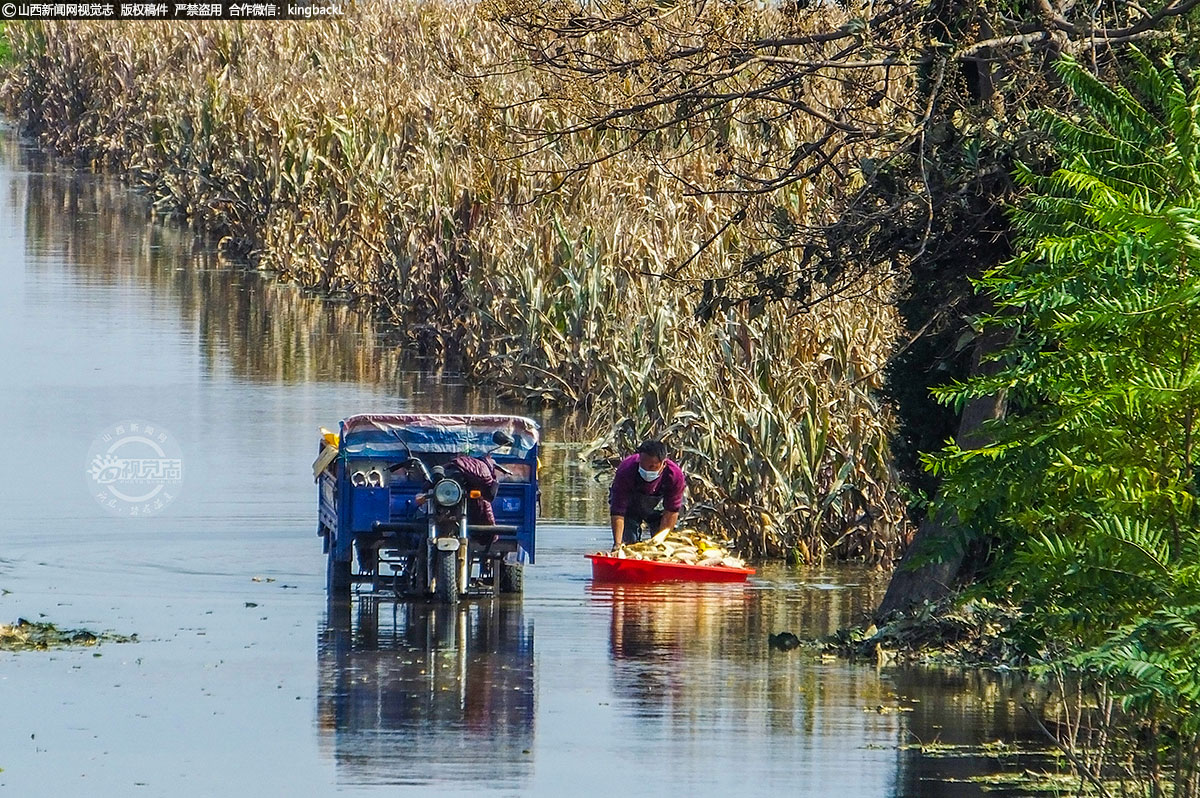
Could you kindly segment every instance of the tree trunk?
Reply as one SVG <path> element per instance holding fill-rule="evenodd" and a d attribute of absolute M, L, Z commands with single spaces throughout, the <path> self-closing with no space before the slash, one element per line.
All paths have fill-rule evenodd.
<path fill-rule="evenodd" d="M 945 519 L 941 514 L 932 513 L 926 517 L 893 574 L 884 597 L 875 613 L 876 619 L 882 619 L 893 613 L 906 610 L 925 601 L 937 601 L 950 593 L 965 562 L 967 552 L 963 546 L 954 546 L 947 541 L 955 534 L 956 518 Z M 971 400 L 963 407 L 957 440 L 962 449 L 973 449 L 984 445 L 987 439 L 982 433 L 982 426 L 987 421 L 1002 418 L 1006 404 L 1002 394 Z M 993 368 L 995 364 L 982 362 L 986 356 L 1001 347 L 1007 338 L 1005 332 L 1001 330 L 981 335 L 974 349 L 971 372 L 977 374 Z M 923 556 L 932 549 L 949 553 L 915 567 L 908 565 L 912 560 Z"/>

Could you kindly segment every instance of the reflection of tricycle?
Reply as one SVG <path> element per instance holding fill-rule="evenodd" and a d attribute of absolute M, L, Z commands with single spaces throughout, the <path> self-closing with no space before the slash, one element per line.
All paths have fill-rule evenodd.
<path fill-rule="evenodd" d="M 524 615 L 521 601 L 505 599 L 447 604 L 401 601 L 365 595 L 358 598 L 356 612 L 331 613 L 319 639 L 317 707 L 320 745 L 335 757 L 339 786 L 422 785 L 428 793 L 470 794 L 476 788 L 485 793 L 522 794 L 532 774 L 536 708 L 533 620 Z"/>
<path fill-rule="evenodd" d="M 327 557 L 327 589 L 331 599 L 348 598 L 352 583 L 370 583 L 375 591 L 390 591 L 407 596 L 433 595 L 440 601 L 452 601 L 469 592 L 521 592 L 523 564 L 533 562 L 538 497 L 538 427 L 532 420 L 517 416 L 359 415 L 342 420 L 339 435 L 324 435 L 315 468 L 319 491 L 319 535 L 323 538 Z"/>

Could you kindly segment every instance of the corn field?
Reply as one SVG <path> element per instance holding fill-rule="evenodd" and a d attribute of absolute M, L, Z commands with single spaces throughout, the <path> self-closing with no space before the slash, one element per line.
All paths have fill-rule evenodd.
<path fill-rule="evenodd" d="M 537 77 L 527 71 L 487 69 L 512 60 L 509 41 L 478 4 L 449 2 L 357 5 L 344 21 L 281 23 L 10 23 L 11 64 L 4 69 L 3 105 L 45 149 L 94 168 L 117 171 L 150 193 L 156 213 L 185 215 L 217 240 L 222 254 L 323 295 L 358 300 L 401 328 L 407 347 L 464 372 L 512 398 L 579 408 L 597 437 L 590 450 L 612 457 L 647 436 L 662 436 L 690 477 L 695 522 L 726 533 L 750 557 L 892 559 L 904 538 L 904 506 L 890 462 L 891 411 L 878 399 L 882 367 L 900 333 L 887 281 L 810 309 L 739 306 L 703 320 L 696 314 L 695 280 L 735 272 L 747 248 L 737 227 L 722 226 L 732 207 L 722 196 L 683 196 L 648 152 L 631 147 L 573 177 L 569 165 L 589 160 L 607 134 L 589 130 L 531 148 L 514 130 L 562 130 L 571 124 L 570 102 L 510 102 L 537 94 Z M 790 191 L 791 213 L 804 220 L 828 211 L 821 187 L 802 181 Z M 697 147 L 674 166 L 711 175 L 721 155 Z M 806 139 L 798 127 L 773 133 L 780 146 Z M 657 278 L 669 264 L 686 264 L 675 281 Z"/>

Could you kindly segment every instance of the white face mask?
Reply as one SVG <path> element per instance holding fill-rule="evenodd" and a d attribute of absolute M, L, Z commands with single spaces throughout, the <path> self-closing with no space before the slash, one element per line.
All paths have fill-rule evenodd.
<path fill-rule="evenodd" d="M 649 471 L 639 466 L 639 473 L 642 479 L 647 482 L 652 482 L 657 479 L 658 479 L 661 473 L 661 469 L 657 471 Z"/>

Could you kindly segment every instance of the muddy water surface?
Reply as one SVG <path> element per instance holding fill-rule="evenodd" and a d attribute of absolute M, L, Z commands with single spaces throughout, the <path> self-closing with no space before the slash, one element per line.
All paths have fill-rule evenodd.
<path fill-rule="evenodd" d="M 1037 757 L 928 756 L 913 743 L 1035 742 L 1021 718 L 1019 687 L 991 677 L 949 671 L 885 669 L 768 650 L 768 633 L 822 634 L 857 618 L 881 596 L 882 575 L 859 569 L 802 570 L 768 566 L 746 586 L 616 588 L 593 585 L 582 554 L 607 545 L 603 488 L 576 462 L 555 419 L 544 417 L 547 469 L 538 560 L 522 600 L 486 601 L 450 608 L 361 600 L 345 615 L 327 613 L 311 469 L 318 427 L 363 410 L 464 410 L 498 406 L 449 382 L 406 371 L 393 349 L 359 314 L 229 268 L 179 226 L 150 222 L 147 203 L 118 183 L 50 164 L 8 132 L 0 133 L 0 399 L 6 456 L 0 462 L 0 623 L 23 617 L 138 634 L 140 642 L 89 649 L 0 654 L 0 793 L 21 796 L 432 794 L 648 795 L 960 796 L 982 794 L 973 777 L 1038 763 Z M 166 508 L 137 517 L 100 506 L 85 470 L 94 441 L 115 423 L 134 417 L 168 430 L 181 455 L 183 482 Z"/>

